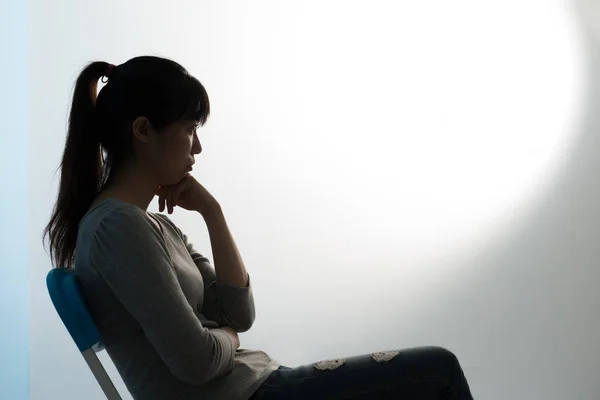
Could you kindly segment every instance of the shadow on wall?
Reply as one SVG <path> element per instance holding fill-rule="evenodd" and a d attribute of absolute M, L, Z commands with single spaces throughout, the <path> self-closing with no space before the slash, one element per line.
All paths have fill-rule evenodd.
<path fill-rule="evenodd" d="M 442 344 L 457 353 L 462 362 L 476 398 L 501 399 L 596 399 L 600 390 L 600 384 L 597 377 L 600 370 L 600 292 L 598 288 L 600 274 L 600 41 L 593 38 L 589 28 L 584 35 L 586 56 L 585 97 L 578 127 L 562 170 L 557 172 L 553 182 L 527 211 L 527 215 L 519 215 L 519 224 L 506 229 L 500 237 L 488 238 L 488 245 L 475 254 L 471 254 L 467 263 L 452 268 L 454 276 L 446 276 L 435 296 L 437 309 L 419 309 L 427 317 L 420 321 L 423 337 L 427 338 L 430 331 L 445 325 L 445 337 L 457 338 Z M 477 321 L 469 326 L 463 326 L 456 322 L 467 320 Z M 485 388 L 487 393 L 479 392 L 478 387 Z"/>

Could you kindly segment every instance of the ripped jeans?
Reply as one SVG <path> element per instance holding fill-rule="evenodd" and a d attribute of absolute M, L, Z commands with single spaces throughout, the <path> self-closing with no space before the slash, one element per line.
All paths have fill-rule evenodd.
<path fill-rule="evenodd" d="M 253 396 L 251 400 L 376 400 L 382 399 L 419 400 L 473 400 L 470 389 L 457 358 L 453 353 L 443 348 L 431 346 L 400 350 L 326 361 L 294 368 L 281 367 L 273 372 Z"/>

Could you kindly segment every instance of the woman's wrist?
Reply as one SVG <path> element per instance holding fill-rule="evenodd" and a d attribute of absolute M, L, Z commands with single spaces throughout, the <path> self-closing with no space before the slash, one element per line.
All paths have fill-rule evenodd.
<path fill-rule="evenodd" d="M 196 210 L 204 218 L 207 223 L 212 221 L 219 222 L 224 219 L 224 216 L 220 205 L 216 200 L 209 205 L 205 205 L 201 207 Z"/>

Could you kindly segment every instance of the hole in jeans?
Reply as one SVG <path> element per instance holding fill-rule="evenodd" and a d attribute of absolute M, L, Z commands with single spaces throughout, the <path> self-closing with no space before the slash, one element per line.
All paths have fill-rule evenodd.
<path fill-rule="evenodd" d="M 344 364 L 346 360 L 340 359 L 336 359 L 338 360 L 328 360 L 322 361 L 315 363 L 314 367 L 319 370 L 333 370 L 338 368 Z"/>
<path fill-rule="evenodd" d="M 386 352 L 381 352 L 373 353 L 371 356 L 374 361 L 379 362 L 384 362 L 392 360 L 394 358 L 399 355 L 399 351 L 388 351 Z"/>

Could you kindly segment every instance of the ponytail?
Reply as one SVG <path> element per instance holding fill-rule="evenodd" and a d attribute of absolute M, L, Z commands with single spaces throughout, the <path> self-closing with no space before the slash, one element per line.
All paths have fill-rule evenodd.
<path fill-rule="evenodd" d="M 95 106 L 97 95 L 97 85 L 100 78 L 108 74 L 109 64 L 105 62 L 93 62 L 83 70 L 76 81 L 70 113 L 66 143 L 60 167 L 60 181 L 58 197 L 50 220 L 44 231 L 44 236 L 49 239 L 50 255 L 55 267 L 64 268 L 72 268 L 74 263 L 75 249 L 79 223 L 93 202 L 99 190 L 103 178 L 101 146 L 98 137 L 98 126 L 95 120 Z"/>

